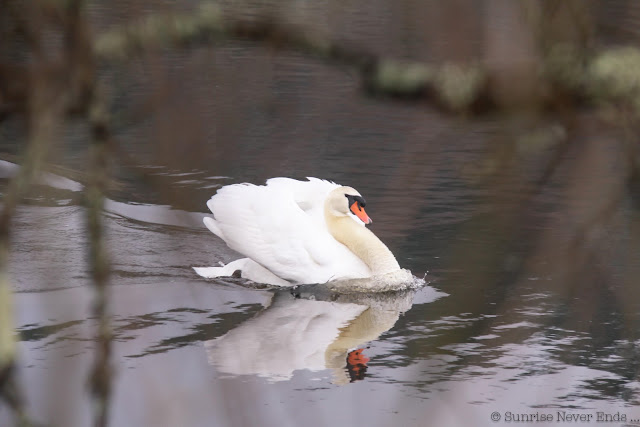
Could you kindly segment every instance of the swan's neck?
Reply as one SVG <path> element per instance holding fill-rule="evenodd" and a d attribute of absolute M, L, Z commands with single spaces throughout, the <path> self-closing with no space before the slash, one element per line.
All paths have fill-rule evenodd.
<path fill-rule="evenodd" d="M 326 211 L 325 212 L 325 217 L 329 231 L 335 239 L 346 246 L 368 266 L 374 276 L 388 273 L 399 270 L 400 266 L 394 256 L 384 243 L 372 232 L 366 228 L 357 224 L 350 217 L 337 217 Z"/>

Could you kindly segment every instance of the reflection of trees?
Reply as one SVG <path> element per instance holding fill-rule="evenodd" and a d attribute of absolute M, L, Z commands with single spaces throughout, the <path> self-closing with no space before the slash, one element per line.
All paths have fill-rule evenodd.
<path fill-rule="evenodd" d="M 605 43 L 633 41 L 637 23 L 621 19 L 636 6 L 620 1 L 513 2 L 508 0 L 488 0 L 469 4 L 457 1 L 436 3 L 407 0 L 380 9 L 358 1 L 334 3 L 321 10 L 308 10 L 297 2 L 204 2 L 192 9 L 145 12 L 148 1 L 114 2 L 110 8 L 79 0 L 31 2 L 0 0 L 0 130 L 6 127 L 19 143 L 23 167 L 5 192 L 0 217 L 0 391 L 21 419 L 27 420 L 13 372 L 15 353 L 10 316 L 12 305 L 7 268 L 11 220 L 17 205 L 39 172 L 64 156 L 64 134 L 73 126 L 92 143 L 86 169 L 88 222 L 96 295 L 95 315 L 102 320 L 98 333 L 98 348 L 92 383 L 98 424 L 105 425 L 110 391 L 110 336 L 105 289 L 108 278 L 107 257 L 103 248 L 100 215 L 109 155 L 120 165 L 133 167 L 144 162 L 116 131 L 136 120 L 149 127 L 151 162 L 182 168 L 206 166 L 225 169 L 225 152 L 275 159 L 264 171 L 276 176 L 287 157 L 303 164 L 313 164 L 318 149 L 333 150 L 335 164 L 349 173 L 370 167 L 371 187 L 402 189 L 418 202 L 394 211 L 388 233 L 400 243 L 412 233 L 403 224 L 416 224 L 444 174 L 463 197 L 470 184 L 483 189 L 482 212 L 474 213 L 460 232 L 466 239 L 453 241 L 441 269 L 465 269 L 457 280 L 476 284 L 459 304 L 472 313 L 486 293 L 499 292 L 503 303 L 495 309 L 506 316 L 517 303 L 518 290 L 529 276 L 554 278 L 554 290 L 574 312 L 565 322 L 578 322 L 597 317 L 602 295 L 625 317 L 616 334 L 629 337 L 636 329 L 639 225 L 637 211 L 638 152 L 637 133 L 640 52 L 634 48 L 607 48 Z M 349 109 L 363 113 L 353 122 L 336 124 L 321 120 L 339 106 L 332 97 L 320 97 L 313 121 L 332 132 L 365 132 L 380 119 L 400 122 L 385 143 L 395 149 L 385 164 L 367 157 L 365 143 L 360 164 L 350 164 L 340 156 L 340 148 L 318 147 L 305 129 L 297 133 L 271 123 L 279 114 L 291 119 L 307 99 L 299 93 L 292 106 L 277 102 L 273 87 L 279 84 L 275 75 L 295 62 L 299 53 L 316 59 L 309 67 L 333 66 L 355 78 L 372 98 L 350 102 Z M 214 109 L 223 117 L 211 128 L 199 111 L 208 106 L 198 97 L 183 96 L 182 79 L 199 78 L 197 87 L 214 86 L 221 79 L 234 83 L 215 89 Z M 225 57 L 222 53 L 201 50 L 240 40 L 254 43 L 255 59 Z M 273 126 L 273 141 L 238 144 L 247 121 Z M 400 99 L 396 118 L 379 117 L 371 107 L 373 97 Z M 126 91 L 134 79 L 149 80 L 150 93 L 130 111 L 124 108 L 133 96 Z M 319 92 L 334 90 L 335 71 L 322 68 L 330 82 L 304 81 L 289 89 L 304 94 L 310 84 Z M 184 72 L 176 79 L 167 71 L 164 56 L 187 51 Z M 366 8 L 372 16 L 360 34 L 352 28 Z M 236 66 L 232 73 L 209 69 L 216 59 Z M 178 191 L 159 189 L 176 204 L 189 204 Z M 232 102 L 250 79 L 256 82 L 244 101 Z M 391 177 L 378 176 L 374 171 L 383 166 L 394 170 Z M 484 148 L 471 156 L 467 146 L 472 141 Z M 130 15 L 132 19 L 119 27 L 108 25 Z M 440 112 L 425 111 L 423 101 L 438 107 Z M 435 148 L 450 143 L 449 157 Z M 303 140 L 291 154 L 291 138 Z M 393 190 L 384 202 L 394 205 Z M 189 153 L 176 140 L 188 142 Z M 338 89 L 346 97 L 351 89 Z M 279 63 L 277 55 L 290 59 Z M 215 139 L 215 151 L 207 142 Z"/>

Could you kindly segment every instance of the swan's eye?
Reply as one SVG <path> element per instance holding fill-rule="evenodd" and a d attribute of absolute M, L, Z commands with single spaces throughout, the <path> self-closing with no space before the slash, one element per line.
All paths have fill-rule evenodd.
<path fill-rule="evenodd" d="M 345 197 L 348 199 L 348 203 L 349 207 L 353 206 L 355 202 L 359 210 L 362 210 L 366 205 L 366 203 L 363 197 L 346 194 L 345 193 Z"/>

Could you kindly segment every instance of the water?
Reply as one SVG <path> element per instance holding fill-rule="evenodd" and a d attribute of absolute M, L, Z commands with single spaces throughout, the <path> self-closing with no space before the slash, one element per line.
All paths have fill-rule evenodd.
<path fill-rule="evenodd" d="M 640 425 L 640 356 L 639 225 L 636 197 L 617 172 L 625 162 L 610 143 L 617 135 L 587 112 L 576 114 L 572 128 L 559 117 L 525 113 L 513 117 L 468 119 L 444 115 L 426 106 L 366 97 L 351 72 L 290 52 L 273 53 L 246 43 L 230 42 L 214 49 L 197 48 L 189 53 L 163 52 L 102 76 L 111 86 L 118 142 L 128 157 L 119 157 L 113 172 L 119 184 L 110 190 L 104 220 L 112 264 L 110 307 L 115 335 L 112 425 L 267 426 L 384 425 L 501 425 L 510 422 L 556 425 L 578 419 L 577 424 Z M 206 200 L 222 185 L 247 181 L 259 184 L 274 176 L 315 176 L 355 187 L 366 198 L 373 231 L 390 247 L 401 265 L 429 283 L 416 291 L 375 296 L 344 294 L 311 287 L 280 291 L 247 286 L 237 279 L 204 280 L 191 267 L 216 265 L 239 257 L 202 226 Z M 13 226 L 11 265 L 20 353 L 19 378 L 25 390 L 29 410 L 36 420 L 62 426 L 89 426 L 91 411 L 87 382 L 95 351 L 84 215 L 78 184 L 46 176 L 18 211 Z M 382 38 L 377 26 L 387 10 L 379 6 L 359 30 L 373 50 L 387 51 L 380 38 L 397 47 L 398 56 L 448 58 L 448 43 L 457 44 L 456 38 L 440 39 L 425 48 L 400 26 Z M 87 129 L 74 125 L 53 159 L 76 171 L 85 169 Z M 0 134 L 3 151 L 17 152 L 19 124 L 7 121 Z M 544 172 L 561 140 L 577 142 L 562 154 L 560 166 L 547 176 Z M 621 194 L 604 217 L 601 208 L 612 194 Z M 12 425 L 9 412 L 0 408 L 0 425 Z M 324 22 L 344 32 L 352 17 L 342 23 Z M 405 19 L 411 19 L 413 3 L 408 1 Z"/>
<path fill-rule="evenodd" d="M 202 280 L 190 267 L 231 260 L 236 256 L 201 225 L 202 214 L 128 200 L 107 202 L 106 224 L 113 261 L 111 307 L 115 337 L 114 363 L 116 371 L 112 413 L 114 425 L 319 425 L 351 423 L 421 425 L 492 425 L 491 413 L 547 416 L 625 414 L 628 420 L 639 416 L 638 345 L 624 330 L 638 320 L 638 301 L 633 301 L 628 321 L 612 295 L 584 302 L 585 294 L 569 295 L 556 278 L 510 274 L 508 255 L 504 271 L 497 273 L 494 266 L 483 266 L 498 283 L 486 284 L 486 274 L 476 269 L 474 256 L 452 267 L 452 237 L 475 250 L 502 238 L 481 239 L 489 230 L 466 234 L 464 228 L 488 214 L 467 187 L 456 191 L 456 181 L 443 179 L 441 190 L 428 187 L 435 196 L 426 202 L 391 189 L 379 191 L 369 203 L 371 214 L 379 217 L 373 229 L 390 244 L 401 264 L 431 282 L 416 291 L 375 296 L 338 294 L 312 288 L 273 291 L 244 287 L 241 280 Z M 90 313 L 92 297 L 85 265 L 84 209 L 74 202 L 76 193 L 68 189 L 45 189 L 16 215 L 12 261 L 22 368 L 20 374 L 33 415 L 56 425 L 87 425 L 90 416 L 86 380 L 93 358 L 95 322 Z M 153 172 L 193 195 L 228 182 L 231 178 L 157 170 Z M 414 222 L 401 224 L 384 218 L 413 201 L 422 205 Z M 476 253 L 475 258 L 487 259 L 486 254 Z M 374 191 L 365 186 L 363 195 Z"/>

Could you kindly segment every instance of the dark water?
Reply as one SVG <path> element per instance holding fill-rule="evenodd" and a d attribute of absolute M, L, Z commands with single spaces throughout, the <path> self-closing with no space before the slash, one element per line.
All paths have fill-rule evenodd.
<path fill-rule="evenodd" d="M 115 332 L 112 425 L 265 426 L 386 425 L 435 426 L 525 424 L 640 425 L 640 339 L 640 300 L 634 279 L 639 276 L 637 237 L 640 221 L 632 198 L 624 198 L 612 219 L 576 244 L 576 226 L 597 202 L 597 185 L 615 181 L 616 155 L 554 117 L 526 115 L 499 120 L 491 117 L 470 120 L 443 115 L 427 106 L 365 97 L 351 73 L 289 52 L 274 53 L 244 43 L 230 43 L 212 50 L 198 49 L 188 54 L 171 52 L 147 58 L 124 70 L 105 72 L 104 79 L 112 83 L 117 139 L 129 158 L 119 158 L 113 172 L 120 185 L 110 191 L 105 218 L 113 265 L 110 308 Z M 222 185 L 247 181 L 259 184 L 271 176 L 320 177 L 357 188 L 366 197 L 373 230 L 391 249 L 402 266 L 430 284 L 413 292 L 380 296 L 331 294 L 314 289 L 272 291 L 245 287 L 239 280 L 203 280 L 191 267 L 215 265 L 238 257 L 202 226 L 206 200 Z M 85 212 L 77 188 L 46 182 L 32 193 L 15 218 L 11 264 L 21 356 L 19 375 L 34 419 L 60 426 L 89 426 L 91 413 L 87 381 L 94 355 L 95 320 L 91 317 L 92 292 L 86 266 Z M 581 181 L 573 169 L 557 171 L 541 191 L 534 188 L 549 150 L 544 142 L 557 133 L 580 140 L 606 164 L 588 164 L 591 192 L 575 195 L 570 184 Z M 543 143 L 521 157 L 517 166 L 497 168 L 492 155 L 500 145 L 520 140 L 525 132 L 542 135 Z M 86 128 L 73 128 L 57 161 L 80 171 L 86 159 Z M 6 151 L 18 151 L 9 122 L 0 141 Z M 401 56 L 411 56 L 421 45 L 409 37 Z M 436 44 L 429 53 L 439 59 L 448 48 Z M 1 408 L 0 425 L 11 425 L 10 414 Z M 580 157 L 570 150 L 564 157 L 570 161 Z M 366 21 L 375 29 L 380 15 Z"/>
<path fill-rule="evenodd" d="M 108 201 L 106 219 L 113 262 L 111 305 L 115 335 L 113 425 L 319 425 L 357 423 L 376 425 L 492 425 L 491 414 L 551 414 L 556 420 L 565 413 L 597 417 L 599 412 L 626 415 L 627 420 L 639 416 L 638 342 L 628 338 L 625 325 L 637 323 L 638 303 L 633 300 L 629 320 L 612 295 L 569 295 L 557 278 L 511 273 L 507 265 L 520 255 L 495 248 L 499 229 L 475 231 L 474 220 L 484 224 L 488 214 L 480 195 L 443 165 L 424 189 L 415 184 L 410 193 L 391 184 L 379 189 L 367 185 L 367 174 L 353 176 L 364 195 L 372 194 L 369 213 L 377 219 L 373 228 L 389 244 L 402 265 L 432 283 L 414 292 L 373 297 L 329 295 L 304 288 L 295 292 L 248 289 L 236 281 L 202 280 L 190 268 L 233 259 L 233 253 L 200 225 L 202 215 L 132 200 Z M 20 374 L 33 415 L 54 425 L 87 425 L 90 417 L 86 383 L 94 352 L 92 337 L 96 326 L 90 315 L 92 297 L 85 266 L 84 210 L 74 202 L 75 193 L 57 189 L 21 208 L 16 221 L 12 264 L 22 367 Z M 174 172 L 158 168 L 153 172 L 194 198 L 237 179 L 207 175 L 205 171 Z M 416 203 L 410 219 L 394 220 L 395 211 Z M 504 262 L 477 267 L 490 250 Z M 412 195 L 429 192 L 428 200 Z M 487 276 L 495 278 L 496 284 L 486 284 Z"/>

